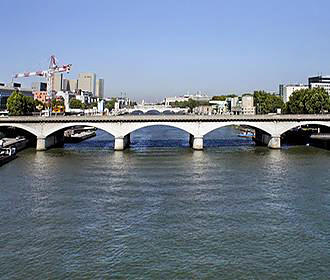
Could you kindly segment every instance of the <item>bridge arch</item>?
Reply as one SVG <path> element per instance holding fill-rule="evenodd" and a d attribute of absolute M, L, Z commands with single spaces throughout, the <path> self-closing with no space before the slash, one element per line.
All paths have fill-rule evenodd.
<path fill-rule="evenodd" d="M 299 126 L 314 125 L 329 127 L 330 127 L 330 122 L 314 121 L 305 121 L 301 122 L 289 123 L 288 124 L 284 126 L 279 130 L 279 134 L 281 135 L 287 132 L 292 129 L 299 127 Z"/>
<path fill-rule="evenodd" d="M 132 115 L 142 115 L 145 113 L 141 110 L 137 110 L 139 109 L 135 110 L 134 110 L 129 113 Z"/>
<path fill-rule="evenodd" d="M 13 127 L 21 129 L 28 132 L 29 133 L 33 134 L 34 136 L 39 137 L 39 135 L 38 131 L 31 127 L 23 124 L 15 123 L 0 123 L 0 127 Z"/>
<path fill-rule="evenodd" d="M 143 114 L 148 115 L 159 115 L 162 113 L 160 111 L 155 109 L 152 109 L 147 111 Z"/>
<path fill-rule="evenodd" d="M 140 129 L 153 126 L 164 126 L 176 128 L 188 133 L 194 135 L 198 134 L 198 131 L 196 129 L 196 124 L 195 127 L 193 123 L 184 123 L 164 122 L 145 122 L 143 123 L 133 123 L 126 128 L 123 132 L 122 135 L 125 136 L 139 129 Z"/>
<path fill-rule="evenodd" d="M 72 127 L 82 126 L 89 127 L 94 127 L 98 129 L 102 130 L 108 133 L 114 137 L 117 133 L 108 126 L 102 123 L 96 123 L 90 122 L 86 123 L 82 122 L 75 122 L 71 123 L 56 123 L 52 126 L 47 129 L 44 134 L 44 137 L 47 137 L 54 133 L 55 133 L 62 130 L 68 129 Z"/>
<path fill-rule="evenodd" d="M 213 123 L 209 123 L 206 127 L 202 129 L 202 135 L 204 136 L 216 130 L 224 127 L 233 126 L 247 126 L 253 128 L 259 129 L 271 135 L 274 135 L 276 132 L 273 127 L 273 126 L 268 123 L 260 123 L 250 122 L 246 122 L 242 121 L 244 122 L 231 122 Z"/>

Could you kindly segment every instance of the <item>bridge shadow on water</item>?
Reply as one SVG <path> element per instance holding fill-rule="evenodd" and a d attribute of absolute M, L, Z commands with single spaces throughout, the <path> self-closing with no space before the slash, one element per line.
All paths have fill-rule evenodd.
<path fill-rule="evenodd" d="M 130 149 L 137 150 L 151 148 L 189 148 L 189 134 L 186 132 L 172 127 L 164 126 L 151 126 L 134 131 L 131 135 L 131 140 Z M 210 133 L 204 137 L 204 148 L 229 147 L 249 147 L 254 146 L 254 142 L 252 139 L 242 138 L 238 137 L 239 130 L 232 127 L 224 127 Z M 69 143 L 64 145 L 64 149 L 74 150 L 107 149 L 111 150 L 114 146 L 114 136 L 98 129 L 96 137 L 88 139 L 82 142 L 73 144 Z"/>

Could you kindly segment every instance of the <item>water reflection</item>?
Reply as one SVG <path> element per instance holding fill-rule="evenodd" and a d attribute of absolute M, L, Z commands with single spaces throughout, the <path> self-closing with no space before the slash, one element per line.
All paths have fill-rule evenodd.
<path fill-rule="evenodd" d="M 32 149 L 23 151 L 16 160 L 1 168 L 0 225 L 0 270 L 5 277 L 16 279 L 34 278 L 72 279 L 91 278 L 122 278 L 159 279 L 163 278 L 202 279 L 219 279 L 272 278 L 275 274 L 278 279 L 295 278 L 309 278 L 327 279 L 329 248 L 330 213 L 329 164 L 329 152 L 310 147 L 290 148 L 278 151 L 254 146 L 249 143 L 238 145 L 235 131 L 221 129 L 214 133 L 214 140 L 225 141 L 229 139 L 232 143 L 217 142 L 217 146 L 206 146 L 205 151 L 194 151 L 187 146 L 188 136 L 176 129 L 159 129 L 135 132 L 133 147 L 122 152 L 112 151 L 113 139 L 106 134 L 98 131 L 98 136 L 76 145 L 66 145 L 64 149 L 52 149 L 44 153 L 37 153 Z M 178 145 L 163 139 L 170 137 L 170 141 L 186 141 Z"/>

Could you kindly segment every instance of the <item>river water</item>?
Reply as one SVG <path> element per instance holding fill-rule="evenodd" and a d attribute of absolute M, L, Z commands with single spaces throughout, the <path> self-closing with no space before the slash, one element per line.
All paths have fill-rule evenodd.
<path fill-rule="evenodd" d="M 262 147 L 255 147 L 251 141 L 237 137 L 237 130 L 230 128 L 219 129 L 207 137 L 204 151 L 192 151 L 188 144 L 188 135 L 176 129 L 165 127 L 153 127 L 139 130 L 132 134 L 132 147 L 122 152 L 113 152 L 113 139 L 104 132 L 98 132 L 96 137 L 84 142 L 42 152 L 28 149 L 20 153 L 18 158 L 0 168 L 0 279 L 330 279 L 330 151 L 309 147 L 285 147 L 281 150 L 272 150 Z"/>

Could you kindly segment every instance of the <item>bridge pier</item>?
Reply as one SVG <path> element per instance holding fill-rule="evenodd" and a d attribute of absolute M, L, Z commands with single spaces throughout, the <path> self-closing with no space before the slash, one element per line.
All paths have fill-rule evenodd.
<path fill-rule="evenodd" d="M 191 134 L 190 135 L 189 142 L 191 147 L 195 150 L 203 150 L 203 136 L 195 136 Z"/>
<path fill-rule="evenodd" d="M 123 136 L 115 137 L 114 150 L 119 151 L 121 151 L 127 148 L 128 146 L 129 148 L 130 142 L 130 134 L 125 135 L 127 136 Z"/>
<path fill-rule="evenodd" d="M 39 151 L 45 151 L 47 149 L 46 146 L 46 138 L 44 137 L 38 137 L 37 139 L 37 143 L 36 150 Z"/>
<path fill-rule="evenodd" d="M 281 149 L 281 140 L 280 136 L 271 136 L 271 137 L 268 143 L 268 148 L 275 149 Z"/>
<path fill-rule="evenodd" d="M 55 133 L 46 137 L 37 137 L 37 141 L 36 150 L 39 151 L 44 151 L 52 147 L 62 147 L 64 143 L 64 135 L 63 131 L 59 131 L 61 132 Z"/>

